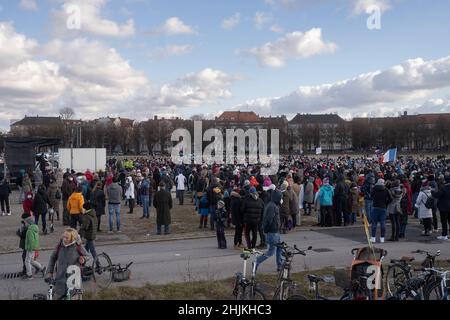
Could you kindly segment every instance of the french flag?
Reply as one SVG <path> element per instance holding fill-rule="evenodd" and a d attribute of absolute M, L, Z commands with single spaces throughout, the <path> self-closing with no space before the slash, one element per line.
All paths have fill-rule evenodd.
<path fill-rule="evenodd" d="M 383 159 L 383 163 L 393 162 L 396 161 L 397 157 L 397 148 L 393 148 L 395 149 L 390 149 L 384 154 Z"/>

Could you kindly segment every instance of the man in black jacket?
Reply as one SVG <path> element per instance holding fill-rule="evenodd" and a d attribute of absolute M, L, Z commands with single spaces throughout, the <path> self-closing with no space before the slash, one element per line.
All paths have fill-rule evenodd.
<path fill-rule="evenodd" d="M 246 196 L 241 206 L 241 210 L 243 214 L 243 218 L 245 226 L 244 231 L 247 244 L 248 248 L 255 249 L 257 239 L 258 227 L 263 215 L 264 206 L 264 202 L 259 197 L 255 187 L 251 187 L 249 190 L 249 195 Z M 250 240 L 250 232 L 253 234 Z"/>
<path fill-rule="evenodd" d="M 277 270 L 279 271 L 282 266 L 282 249 L 275 246 L 281 242 L 280 233 L 280 212 L 279 208 L 281 204 L 282 194 L 278 190 L 273 192 L 271 201 L 265 206 L 262 225 L 265 233 L 266 233 L 266 240 L 269 247 L 267 251 L 264 255 L 258 257 L 256 262 L 258 266 L 270 257 L 276 252 L 276 256 Z"/>
<path fill-rule="evenodd" d="M 448 228 L 450 225 L 450 176 L 445 177 L 445 185 L 437 191 L 432 192 L 432 196 L 437 199 L 438 199 L 437 206 L 439 210 L 441 219 L 442 229 L 442 235 L 436 238 L 439 240 L 448 240 Z"/>
<path fill-rule="evenodd" d="M 380 242 L 384 244 L 385 232 L 385 225 L 387 209 L 387 205 L 392 201 L 392 196 L 388 189 L 385 186 L 385 182 L 383 179 L 379 179 L 372 191 L 373 206 L 371 216 L 371 235 L 372 233 L 371 241 L 373 244 L 376 240 L 376 231 L 378 222 L 380 223 L 380 227 L 381 233 L 380 238 Z"/>
<path fill-rule="evenodd" d="M 335 220 L 336 226 L 341 226 L 343 218 L 344 217 L 346 216 L 346 206 L 349 193 L 349 189 L 344 180 L 344 176 L 340 175 L 337 180 L 337 182 L 334 193 L 335 195 L 335 205 L 336 203 Z M 346 226 L 347 222 L 344 218 L 344 223 Z"/>
<path fill-rule="evenodd" d="M 42 217 L 42 221 L 43 233 L 46 234 L 48 233 L 46 227 L 46 216 L 48 211 L 48 207 L 52 208 L 52 206 L 49 199 L 44 185 L 40 185 L 37 192 L 33 202 L 32 207 L 31 209 L 34 215 L 35 219 L 35 224 L 38 225 L 39 217 L 40 216 Z"/>
<path fill-rule="evenodd" d="M 7 180 L 3 179 L 2 183 L 0 185 L 0 200 L 1 204 L 2 216 L 5 216 L 5 214 L 9 216 L 11 215 L 10 209 L 9 196 L 11 193 L 11 189 L 9 184 Z M 6 206 L 6 210 L 5 212 L 5 208 Z"/>

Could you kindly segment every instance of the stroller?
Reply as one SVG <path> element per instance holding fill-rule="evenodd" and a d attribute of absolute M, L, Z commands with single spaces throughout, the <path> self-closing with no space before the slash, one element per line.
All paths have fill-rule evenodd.
<path fill-rule="evenodd" d="M 362 248 L 356 248 L 352 250 L 353 260 L 351 264 L 350 270 L 336 270 L 335 275 L 336 285 L 344 289 L 346 293 L 346 300 L 383 300 L 385 291 L 383 287 L 383 273 L 382 262 L 387 254 L 387 251 L 379 248 L 364 247 Z"/>

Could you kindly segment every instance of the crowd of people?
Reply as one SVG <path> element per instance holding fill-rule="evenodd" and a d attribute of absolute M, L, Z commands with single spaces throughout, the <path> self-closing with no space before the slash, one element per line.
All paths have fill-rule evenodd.
<path fill-rule="evenodd" d="M 79 231 L 86 240 L 85 249 L 95 256 L 94 240 L 97 232 L 101 232 L 101 218 L 108 211 L 108 232 L 121 232 L 121 208 L 123 201 L 128 208 L 128 213 L 133 214 L 138 206 L 142 212 L 141 219 L 150 219 L 151 207 L 156 208 L 156 234 L 171 234 L 172 192 L 175 188 L 179 206 L 184 206 L 185 198 L 189 199 L 199 216 L 199 228 L 216 231 L 218 248 L 226 249 L 225 228 L 234 228 L 233 248 L 269 248 L 268 252 L 260 262 L 277 251 L 275 246 L 282 236 L 300 226 L 305 216 L 315 216 L 317 227 L 349 226 L 367 219 L 370 225 L 372 242 L 385 242 L 386 220 L 390 220 L 392 226 L 389 241 L 398 241 L 406 237 L 408 221 L 413 215 L 423 223 L 423 236 L 430 236 L 438 231 L 440 216 L 441 232 L 437 239 L 444 241 L 448 239 L 450 208 L 450 158 L 419 158 L 405 157 L 390 163 L 383 163 L 377 159 L 362 157 L 319 158 L 300 156 L 286 156 L 280 158 L 280 166 L 277 174 L 266 176 L 261 174 L 261 167 L 257 165 L 190 165 L 173 163 L 170 158 L 161 156 L 123 160 L 109 159 L 104 171 L 79 173 L 59 170 L 37 169 L 33 175 L 24 173 L 19 179 L 20 201 L 23 206 L 22 229 L 18 231 L 23 249 L 24 272 L 29 278 L 32 262 L 28 234 L 35 239 L 36 227 L 28 228 L 33 224 L 37 226 L 41 219 L 43 235 L 48 233 L 46 218 L 50 213 L 65 226 L 70 228 L 68 232 Z M 0 187 L 0 200 L 3 212 L 10 213 L 8 199 L 11 191 L 5 179 Z M 42 270 L 41 266 L 35 265 L 35 269 Z M 377 240 L 377 232 L 379 226 L 380 232 Z"/>

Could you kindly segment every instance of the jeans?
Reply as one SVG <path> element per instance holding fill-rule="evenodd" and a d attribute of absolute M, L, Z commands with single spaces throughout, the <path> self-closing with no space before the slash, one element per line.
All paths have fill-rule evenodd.
<path fill-rule="evenodd" d="M 151 199 L 149 195 L 142 195 L 141 198 L 142 203 L 143 207 L 143 217 L 145 217 L 149 218 L 150 214 L 150 210 L 151 202 L 150 204 Z"/>
<path fill-rule="evenodd" d="M 38 262 L 34 260 L 35 251 L 27 251 L 26 254 L 25 263 L 27 276 L 31 276 L 33 275 L 32 270 L 32 266 L 36 268 L 38 270 L 42 270 L 42 265 Z"/>
<path fill-rule="evenodd" d="M 380 223 L 381 237 L 382 238 L 386 237 L 385 236 L 385 229 L 386 215 L 387 209 L 385 208 L 378 208 L 374 207 L 372 208 L 371 217 L 371 231 L 372 237 L 376 237 L 376 231 L 378 222 Z"/>
<path fill-rule="evenodd" d="M 218 248 L 221 249 L 225 249 L 227 248 L 227 244 L 224 231 L 224 225 L 222 224 L 217 224 L 216 230 L 216 234 L 218 243 Z"/>
<path fill-rule="evenodd" d="M 448 236 L 448 227 L 450 224 L 450 212 L 441 211 L 440 214 L 441 221 L 442 227 L 442 236 Z"/>
<path fill-rule="evenodd" d="M 373 206 L 373 200 L 371 200 L 365 199 L 365 213 L 369 223 L 371 223 L 371 214 Z"/>
<path fill-rule="evenodd" d="M 0 196 L 1 209 L 3 213 L 4 212 L 10 213 L 10 207 L 9 200 L 9 196 Z M 6 210 L 5 212 L 5 208 L 6 206 Z"/>
<path fill-rule="evenodd" d="M 257 266 L 260 266 L 259 265 L 270 257 L 274 255 L 275 251 L 276 253 L 276 259 L 277 269 L 281 269 L 282 265 L 282 252 L 281 248 L 275 246 L 281 242 L 280 234 L 278 233 L 267 233 L 266 235 L 266 239 L 268 247 L 268 248 L 267 252 L 263 255 L 258 257 L 256 261 Z"/>
<path fill-rule="evenodd" d="M 246 223 L 244 228 L 245 238 L 247 243 L 247 247 L 252 249 L 256 247 L 257 238 L 258 228 L 258 224 L 250 224 Z M 250 240 L 250 232 L 252 236 Z"/>
<path fill-rule="evenodd" d="M 345 199 L 339 198 L 337 198 L 336 201 L 335 223 L 336 226 L 341 226 L 342 224 L 343 216 L 344 218 L 346 213 L 346 209 L 345 207 L 346 203 Z"/>
<path fill-rule="evenodd" d="M 176 193 L 177 193 L 177 197 L 179 200 L 179 204 L 182 205 L 184 204 L 184 190 L 177 190 Z"/>
<path fill-rule="evenodd" d="M 261 222 L 258 227 L 259 234 L 260 238 L 260 243 L 261 245 L 265 245 L 266 243 L 266 238 L 265 234 L 263 230 L 262 222 Z"/>
<path fill-rule="evenodd" d="M 428 233 L 432 230 L 432 218 L 423 218 L 422 221 L 423 219 L 424 230 L 427 234 Z"/>
<path fill-rule="evenodd" d="M 321 205 L 320 210 L 320 226 L 325 227 L 331 227 L 332 225 L 332 206 L 329 206 Z"/>
<path fill-rule="evenodd" d="M 91 254 L 94 260 L 97 256 L 95 246 L 94 244 L 94 240 L 86 240 L 85 248 L 87 252 L 91 253 Z"/>
<path fill-rule="evenodd" d="M 43 230 L 46 230 L 46 218 L 47 212 L 43 212 L 45 213 L 34 213 L 35 215 L 35 224 L 38 225 L 39 217 L 39 216 L 43 217 L 41 218 L 42 220 L 42 224 Z"/>
<path fill-rule="evenodd" d="M 120 204 L 110 204 L 108 205 L 109 215 L 109 227 L 110 231 L 113 231 L 113 218 L 114 212 L 116 216 L 116 220 L 117 230 L 120 231 Z"/>
<path fill-rule="evenodd" d="M 170 232 L 170 225 L 164 225 L 164 232 L 165 234 L 169 234 Z M 157 234 L 161 234 L 162 225 L 157 225 Z"/>

